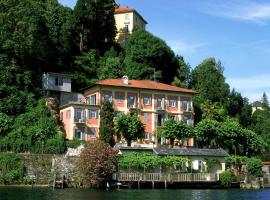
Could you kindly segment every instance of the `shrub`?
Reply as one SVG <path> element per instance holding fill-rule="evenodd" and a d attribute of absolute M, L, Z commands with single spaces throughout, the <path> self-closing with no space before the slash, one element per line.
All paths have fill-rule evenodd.
<path fill-rule="evenodd" d="M 102 141 L 98 140 L 93 143 L 88 143 L 81 153 L 79 159 L 77 163 L 77 168 L 80 180 L 83 187 L 97 187 L 104 186 L 106 182 L 110 180 L 111 176 L 116 170 L 117 156 L 117 152 L 115 149 L 111 148 L 109 144 L 106 144 Z"/>
<path fill-rule="evenodd" d="M 223 172 L 219 175 L 220 182 L 223 187 L 229 187 L 231 186 L 231 182 L 232 182 L 237 179 L 235 177 L 233 174 L 230 170 L 227 170 Z"/>
<path fill-rule="evenodd" d="M 262 161 L 260 159 L 254 158 L 249 158 L 247 161 L 247 165 L 248 173 L 256 177 L 260 177 L 263 176 L 262 168 L 263 164 L 262 166 Z"/>
<path fill-rule="evenodd" d="M 67 141 L 66 140 L 66 144 L 67 148 L 77 148 L 82 144 L 86 144 L 86 142 L 78 139 L 76 137 L 75 139 Z"/>
<path fill-rule="evenodd" d="M 14 154 L 0 154 L 0 183 L 3 184 L 11 184 L 20 182 L 23 178 L 24 170 L 23 162 Z"/>

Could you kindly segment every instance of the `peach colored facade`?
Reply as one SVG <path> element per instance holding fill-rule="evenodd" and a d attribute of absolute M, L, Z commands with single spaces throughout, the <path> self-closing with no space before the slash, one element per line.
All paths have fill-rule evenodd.
<path fill-rule="evenodd" d="M 168 85 L 168 89 L 164 90 L 158 87 L 160 83 L 157 83 L 157 88 L 143 88 L 133 87 L 130 85 L 109 85 L 100 83 L 85 89 L 83 94 L 85 98 L 85 101 L 79 104 L 69 104 L 61 107 L 60 112 L 60 116 L 63 116 L 62 121 L 66 131 L 66 138 L 70 140 L 76 138 L 89 141 L 98 138 L 100 115 L 99 117 L 100 106 L 105 98 L 106 99 L 112 102 L 116 115 L 120 115 L 122 113 L 128 113 L 132 109 L 137 111 L 138 116 L 145 125 L 145 135 L 144 140 L 146 143 L 151 142 L 156 142 L 156 130 L 158 126 L 161 126 L 165 119 L 172 117 L 176 120 L 182 120 L 189 125 L 193 125 L 193 120 L 194 114 L 193 110 L 192 99 L 194 92 L 189 92 L 169 91 L 170 87 L 174 87 Z M 187 146 L 193 146 L 193 139 L 186 139 Z"/>

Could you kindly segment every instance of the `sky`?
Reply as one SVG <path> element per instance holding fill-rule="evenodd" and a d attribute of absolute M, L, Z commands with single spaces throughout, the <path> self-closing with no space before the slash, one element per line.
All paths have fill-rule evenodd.
<path fill-rule="evenodd" d="M 222 62 L 224 69 L 224 75 L 231 88 L 241 93 L 244 97 L 248 97 L 250 101 L 260 100 L 264 91 L 270 99 L 270 0 L 264 0 L 188 0 L 116 0 L 118 4 L 136 9 L 144 18 L 148 23 L 146 29 L 156 36 L 164 40 L 173 50 L 177 54 L 182 55 L 189 64 L 194 68 L 204 60 L 209 57 L 213 57 Z M 76 0 L 58 0 L 61 4 L 72 8 L 76 5 Z"/>

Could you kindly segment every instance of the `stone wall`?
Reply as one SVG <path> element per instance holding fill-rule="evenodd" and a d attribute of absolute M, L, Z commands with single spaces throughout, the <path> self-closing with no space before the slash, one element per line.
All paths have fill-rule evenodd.
<path fill-rule="evenodd" d="M 35 183 L 40 184 L 49 184 L 52 179 L 51 173 L 52 161 L 52 155 L 48 154 L 18 154 L 18 157 L 20 157 L 24 164 L 25 169 L 24 176 L 34 179 Z"/>

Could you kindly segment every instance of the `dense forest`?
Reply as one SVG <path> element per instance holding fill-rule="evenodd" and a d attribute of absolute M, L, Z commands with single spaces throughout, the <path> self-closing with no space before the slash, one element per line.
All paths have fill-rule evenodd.
<path fill-rule="evenodd" d="M 45 106 L 41 84 L 41 77 L 43 72 L 58 72 L 73 75 L 75 84 L 73 88 L 75 91 L 99 80 L 110 78 L 120 78 L 125 74 L 131 79 L 155 79 L 161 82 L 181 87 L 191 88 L 198 92 L 194 99 L 195 115 L 195 126 L 194 131 L 198 141 L 202 145 L 218 147 L 224 138 L 234 142 L 227 148 L 232 152 L 244 155 L 256 155 L 266 159 L 270 148 L 270 114 L 269 102 L 265 93 L 262 98 L 263 110 L 258 110 L 253 114 L 248 100 L 228 85 L 224 76 L 222 63 L 214 58 L 206 58 L 197 66 L 190 66 L 181 55 L 176 55 L 164 40 L 144 30 L 135 30 L 129 37 L 128 43 L 124 45 L 115 41 L 116 31 L 114 16 L 114 10 L 116 3 L 112 0 L 97 1 L 93 0 L 78 0 L 74 9 L 62 6 L 57 0 L 0 0 L 0 150 L 5 151 L 11 151 L 20 152 L 24 151 L 43 152 L 64 152 L 64 137 L 59 126 Z"/>

